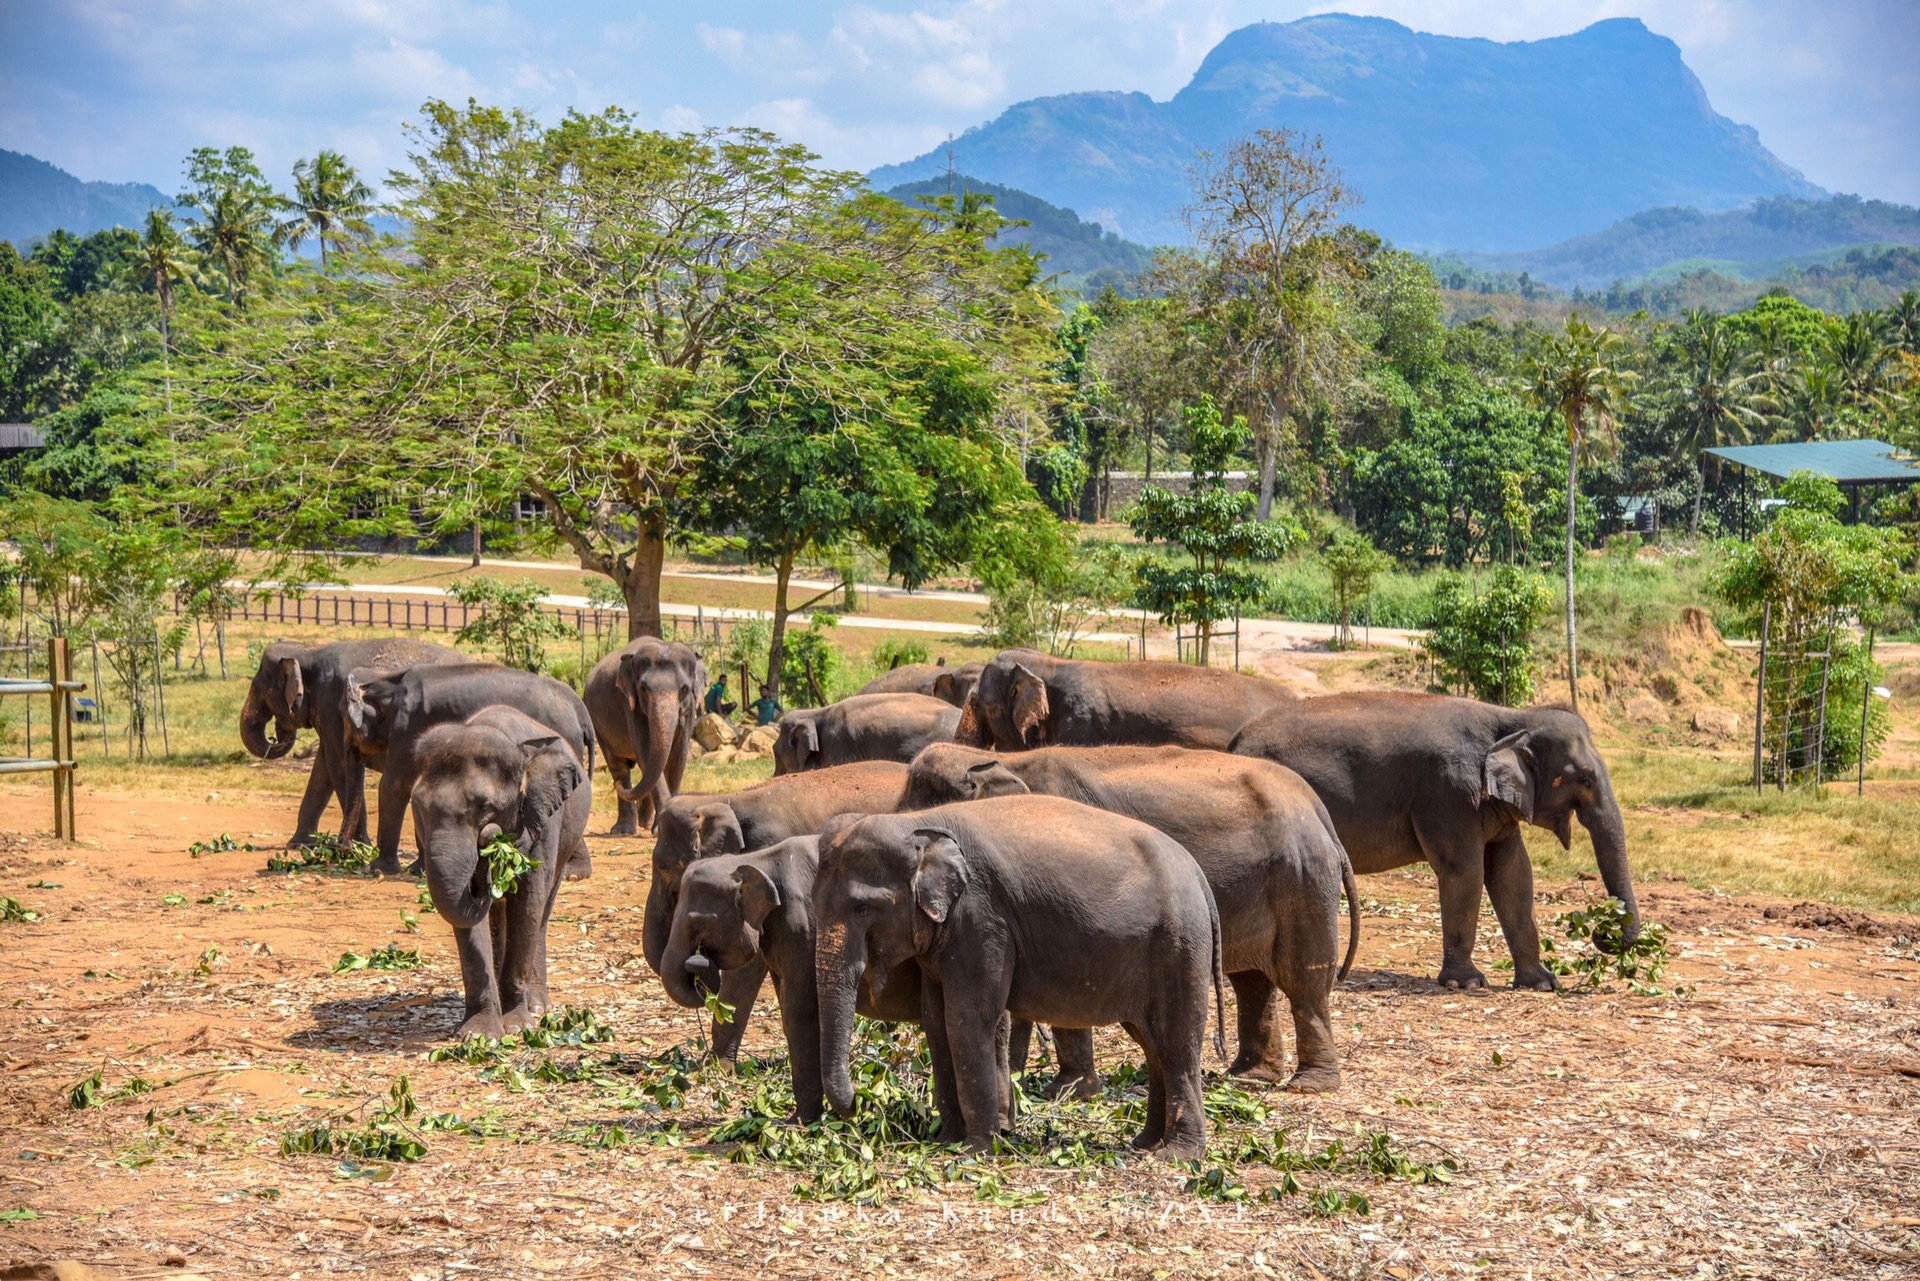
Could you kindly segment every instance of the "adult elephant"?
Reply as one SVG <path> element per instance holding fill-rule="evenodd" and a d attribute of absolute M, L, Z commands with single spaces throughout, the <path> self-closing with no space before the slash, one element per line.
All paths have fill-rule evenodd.
<path fill-rule="evenodd" d="M 341 709 L 348 734 L 347 791 L 351 798 L 363 797 L 364 771 L 370 766 L 380 770 L 376 871 L 396 875 L 401 869 L 398 852 L 401 829 L 421 763 L 415 752 L 422 735 L 433 726 L 464 721 L 486 707 L 504 705 L 519 710 L 560 737 L 590 774 L 593 766 L 593 727 L 584 703 L 567 684 L 545 676 L 491 664 L 418 666 L 398 675 L 363 669 L 349 672 Z M 567 880 L 583 879 L 591 874 L 590 857 L 583 841 L 568 851 Z"/>
<path fill-rule="evenodd" d="M 721 794 L 683 794 L 669 802 L 657 826 L 650 883 L 643 919 L 643 952 L 650 967 L 660 975 L 684 872 L 696 860 L 763 849 L 790 838 L 817 834 L 829 820 L 841 814 L 893 812 L 904 805 L 909 767 L 896 762 L 863 762 L 771 780 L 736 792 Z M 713 1047 L 717 1058 L 733 1061 L 766 970 L 758 960 L 744 968 L 722 971 L 719 998 L 736 1009 L 732 1021 L 714 1028 Z"/>
<path fill-rule="evenodd" d="M 1068 798 L 1144 822 L 1178 841 L 1200 865 L 1218 906 L 1226 974 L 1237 995 L 1240 1050 L 1228 1071 L 1310 1093 L 1337 1088 L 1340 1074 L 1330 1015 L 1330 990 L 1351 968 L 1361 927 L 1352 871 L 1323 804 L 1300 775 L 1273 762 L 1173 747 L 1050 748 L 998 754 L 949 744 L 929 747 L 911 765 L 908 805 L 913 808 L 1031 793 Z M 1052 1091 L 1097 1092 L 1090 1034 L 1062 1029 L 1056 1035 L 1061 1071 Z M 1288 1074 L 1275 988 L 1288 997 L 1295 1034 L 1297 1069 Z M 1345 960 L 1339 960 L 1339 901 L 1344 888 L 1350 920 Z M 1025 1056 L 1014 1046 L 1015 1067 Z"/>
<path fill-rule="evenodd" d="M 938 664 L 909 664 L 890 670 L 861 688 L 860 694 L 887 693 L 917 693 L 939 698 L 957 707 L 964 707 L 984 665 L 976 661 L 954 667 Z"/>
<path fill-rule="evenodd" d="M 1491 899 L 1514 962 L 1514 986 L 1552 991 L 1558 980 L 1541 964 L 1531 867 L 1519 826 L 1523 821 L 1549 830 L 1568 848 L 1575 816 L 1591 834 L 1603 883 L 1630 913 L 1623 937 L 1631 944 L 1640 931 L 1624 826 L 1606 767 L 1581 716 L 1562 709 L 1510 709 L 1462 698 L 1391 692 L 1362 692 L 1305 699 L 1247 724 L 1233 740 L 1232 751 L 1285 764 L 1305 778 L 1324 802 L 1356 871 L 1366 874 L 1426 861 L 1438 878 L 1443 945 L 1439 983 L 1452 988 L 1486 985 L 1472 958 L 1483 889 Z"/>
<path fill-rule="evenodd" d="M 912 693 L 858 694 L 824 707 L 789 711 L 781 717 L 773 749 L 776 776 L 869 760 L 908 762 L 929 744 L 951 741 L 963 713 L 957 707 L 931 696 Z"/>
<path fill-rule="evenodd" d="M 600 751 L 618 794 L 618 814 L 609 835 L 628 835 L 653 828 L 669 800 L 679 793 L 688 759 L 691 732 L 707 682 L 707 672 L 697 652 L 683 644 L 644 636 L 602 659 L 590 673 L 583 696 L 593 724 Z M 641 775 L 637 785 L 631 781 L 636 767 Z"/>
<path fill-rule="evenodd" d="M 434 908 L 455 930 L 465 997 L 465 1020 L 456 1035 L 500 1037 L 536 1024 L 549 1005 L 546 935 L 559 888 L 573 852 L 579 850 L 591 810 L 591 778 L 561 736 L 512 707 L 492 705 L 461 722 L 434 725 L 419 736 L 413 755 L 419 769 L 410 802 Z M 496 898 L 491 867 L 480 851 L 504 834 L 532 864 L 509 889 Z"/>
<path fill-rule="evenodd" d="M 267 645 L 242 707 L 239 727 L 242 744 L 255 758 L 278 759 L 293 749 L 300 729 L 315 730 L 319 743 L 289 846 L 303 845 L 313 837 L 330 799 L 338 798 L 342 809 L 341 839 L 367 840 L 364 806 L 351 803 L 344 776 L 348 750 L 341 708 L 348 673 L 357 667 L 400 672 L 417 665 L 470 662 L 469 657 L 443 647 L 405 639 L 345 641 L 315 647 L 284 641 Z M 265 734 L 269 720 L 275 726 L 272 740 Z"/>
<path fill-rule="evenodd" d="M 1028 648 L 1002 651 L 983 668 L 954 739 L 964 745 L 1014 751 L 1043 746 L 1167 745 L 1223 751 L 1241 726 L 1254 716 L 1297 701 L 1283 688 L 1264 679 L 1170 662 L 1104 662 L 1058 659 Z"/>
<path fill-rule="evenodd" d="M 1010 796 L 903 814 L 838 818 L 823 831 L 813 901 L 824 1092 L 837 1114 L 851 1115 L 855 1102 L 848 1051 L 859 990 L 869 972 L 916 966 L 920 973 L 922 1014 L 946 1143 L 962 1138 L 975 1150 L 990 1148 L 1004 1118 L 997 1041 L 1003 1015 L 1077 1029 L 1119 1023 L 1144 1050 L 1148 1073 L 1148 1110 L 1134 1145 L 1180 1161 L 1203 1155 L 1206 1140 L 1200 1071 L 1210 990 L 1220 1007 L 1220 924 L 1206 879 L 1188 853 L 1170 837 L 1132 819 L 1051 796 Z"/>

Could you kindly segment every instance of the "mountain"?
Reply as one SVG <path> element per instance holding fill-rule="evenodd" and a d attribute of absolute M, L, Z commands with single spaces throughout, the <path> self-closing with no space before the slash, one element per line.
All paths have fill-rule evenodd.
<path fill-rule="evenodd" d="M 1703 266 L 1737 279 L 1771 278 L 1787 267 L 1804 267 L 1837 258 L 1854 249 L 1888 245 L 1920 246 L 1920 209 L 1843 195 L 1816 202 L 1777 196 L 1740 209 L 1716 213 L 1672 207 L 1650 209 L 1617 222 L 1601 231 L 1530 252 L 1452 254 L 1467 265 L 1491 272 L 1528 273 L 1532 278 L 1565 288 L 1597 288 L 1650 275 L 1673 277 Z"/>
<path fill-rule="evenodd" d="M 1260 128 L 1285 128 L 1323 135 L 1330 155 L 1365 201 L 1354 218 L 1407 248 L 1496 251 L 1561 242 L 1654 206 L 1690 206 L 1717 212 L 1776 195 L 1817 198 L 1827 194 L 1763 148 L 1755 131 L 1718 115 L 1675 44 L 1631 18 L 1603 21 L 1569 36 L 1515 44 L 1423 34 L 1386 19 L 1333 14 L 1245 27 L 1228 35 L 1206 56 L 1190 83 L 1166 103 L 1135 92 L 1083 92 L 1021 102 L 952 142 L 953 157 L 966 171 L 1084 211 L 1118 234 L 1149 243 L 1185 240 L 1178 212 L 1189 196 L 1188 170 L 1197 148 L 1214 148 Z M 944 172 L 946 147 L 871 175 L 878 187 Z"/>
<path fill-rule="evenodd" d="M 0 149 L 0 238 L 21 246 L 62 228 L 79 236 L 120 225 L 137 230 L 144 222 L 147 211 L 156 206 L 173 207 L 174 201 L 149 184 L 84 182 L 49 163 L 24 154 Z"/>
<path fill-rule="evenodd" d="M 1062 208 L 1018 189 L 959 174 L 942 175 L 893 187 L 882 193 L 912 207 L 920 197 L 972 191 L 993 196 L 996 212 L 1029 225 L 1007 229 L 998 239 L 1013 244 L 1023 243 L 1046 256 L 1043 271 L 1062 276 L 1060 284 L 1090 297 L 1109 283 L 1125 292 L 1131 279 L 1151 266 L 1152 250 L 1107 231 L 1097 222 L 1083 221 L 1072 209 Z"/>

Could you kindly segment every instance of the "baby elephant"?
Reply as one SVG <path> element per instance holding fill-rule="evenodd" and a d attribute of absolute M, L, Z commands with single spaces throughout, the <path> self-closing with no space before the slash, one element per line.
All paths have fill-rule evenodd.
<path fill-rule="evenodd" d="M 977 801 L 903 814 L 836 818 L 824 828 L 813 902 L 825 1095 L 838 1114 L 849 1115 L 855 1107 L 848 1048 L 860 985 L 870 963 L 883 971 L 916 965 L 920 973 L 922 1013 L 944 1120 L 956 1104 L 970 1148 L 988 1149 L 1003 1118 L 996 1032 L 1003 1010 L 1015 1018 L 1077 1028 L 1119 1023 L 1144 1050 L 1149 1078 L 1148 1115 L 1133 1144 L 1178 1161 L 1202 1156 L 1205 1144 L 1201 1065 L 1210 984 L 1219 1018 L 1224 1019 L 1219 918 L 1207 881 L 1186 849 L 1144 823 L 1055 797 L 1031 795 Z"/>
<path fill-rule="evenodd" d="M 591 808 L 591 783 L 586 771 L 564 739 L 516 709 L 498 705 L 482 709 L 463 722 L 436 725 L 420 735 L 414 753 L 420 769 L 410 797 L 415 829 L 435 910 L 454 927 L 461 962 L 466 1017 L 457 1035 L 502 1036 L 535 1024 L 548 1006 L 546 932 L 566 863 L 580 846 Z M 493 898 L 491 869 L 480 849 L 504 833 L 533 865 L 503 897 Z"/>
<path fill-rule="evenodd" d="M 776 776 L 864 761 L 911 761 L 918 752 L 932 743 L 952 741 L 962 714 L 957 707 L 938 698 L 916 693 L 857 694 L 825 707 L 790 711 L 781 718 L 773 750 Z"/>

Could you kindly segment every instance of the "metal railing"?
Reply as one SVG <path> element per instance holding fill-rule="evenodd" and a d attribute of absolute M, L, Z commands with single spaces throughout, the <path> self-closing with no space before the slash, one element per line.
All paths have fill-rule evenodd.
<path fill-rule="evenodd" d="M 72 726 L 73 696 L 88 687 L 73 678 L 71 652 L 66 638 L 53 638 L 46 641 L 49 681 L 0 680 L 0 696 L 49 695 L 51 718 L 51 758 L 0 758 L 0 775 L 50 772 L 53 776 L 54 832 L 56 839 L 71 841 L 75 836 L 73 776 L 76 767 Z"/>

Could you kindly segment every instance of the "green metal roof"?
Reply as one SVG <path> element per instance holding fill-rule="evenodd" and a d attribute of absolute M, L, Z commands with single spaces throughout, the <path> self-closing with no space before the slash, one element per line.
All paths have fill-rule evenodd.
<path fill-rule="evenodd" d="M 1920 460 L 1878 440 L 1845 440 L 1712 448 L 1704 452 L 1749 469 L 1783 478 L 1799 470 L 1823 475 L 1839 483 L 1920 483 Z"/>

